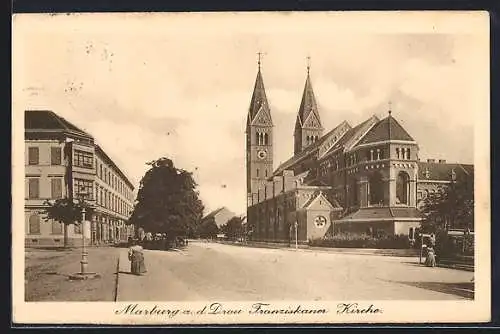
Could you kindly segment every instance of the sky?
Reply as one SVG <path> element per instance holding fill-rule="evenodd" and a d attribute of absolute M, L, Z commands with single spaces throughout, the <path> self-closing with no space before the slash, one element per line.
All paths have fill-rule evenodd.
<path fill-rule="evenodd" d="M 263 52 L 262 73 L 274 123 L 274 167 L 292 155 L 294 124 L 306 78 L 306 58 L 311 57 L 311 78 L 323 126 L 327 131 L 346 119 L 353 126 L 374 114 L 385 118 L 390 100 L 393 115 L 419 144 L 421 160 L 432 158 L 465 163 L 474 163 L 474 123 L 485 83 L 479 79 L 488 77 L 483 64 L 488 61 L 488 40 L 484 29 L 477 29 L 477 21 L 438 16 L 329 14 L 201 14 L 158 15 L 139 14 L 21 15 L 14 18 L 13 49 L 13 96 L 19 113 L 26 109 L 50 109 L 92 135 L 137 187 L 147 168 L 146 162 L 162 157 L 172 158 L 176 166 L 193 172 L 207 212 L 224 205 L 237 214 L 244 214 L 246 205 L 245 156 L 245 123 L 257 71 L 257 52 Z"/>

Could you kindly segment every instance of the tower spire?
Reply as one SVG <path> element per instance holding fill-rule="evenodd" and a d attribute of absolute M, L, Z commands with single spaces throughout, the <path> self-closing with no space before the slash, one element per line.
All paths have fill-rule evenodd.
<path fill-rule="evenodd" d="M 389 106 L 388 111 L 389 116 L 388 117 L 388 137 L 390 141 L 391 139 L 391 134 L 392 136 L 391 130 L 392 108 L 392 103 L 390 100 L 388 103 Z"/>
<path fill-rule="evenodd" d="M 309 55 L 307 58 L 307 75 L 309 75 L 310 71 L 311 62 L 311 58 Z"/>

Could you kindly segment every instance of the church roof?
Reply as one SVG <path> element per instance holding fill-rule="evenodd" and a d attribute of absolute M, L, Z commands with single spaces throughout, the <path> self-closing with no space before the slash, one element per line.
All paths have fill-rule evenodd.
<path fill-rule="evenodd" d="M 452 173 L 455 172 L 457 179 L 464 177 L 473 177 L 474 171 L 474 165 L 466 164 L 451 163 L 439 162 L 422 162 L 418 161 L 418 180 L 422 182 L 429 181 L 450 181 L 452 177 Z"/>
<path fill-rule="evenodd" d="M 394 140 L 415 141 L 408 133 L 399 123 L 399 122 L 390 115 L 389 116 L 381 120 L 375 125 L 372 128 L 364 137 L 358 144 L 363 144 L 383 141 L 390 140 Z"/>
<path fill-rule="evenodd" d="M 314 113 L 319 123 L 320 128 L 321 126 L 321 122 L 319 113 L 314 93 L 309 73 L 307 75 L 306 82 L 304 88 L 301 102 L 295 126 L 300 128 L 307 120 L 311 113 Z"/>
<path fill-rule="evenodd" d="M 25 110 L 25 130 L 29 130 L 34 131 L 38 130 L 45 131 L 61 131 L 70 132 L 85 137 L 92 138 L 92 136 L 86 132 L 77 127 L 73 124 L 62 117 L 58 115 L 52 111 L 48 110 Z"/>
<path fill-rule="evenodd" d="M 360 221 L 364 220 L 383 219 L 413 218 L 421 218 L 420 212 L 416 208 L 410 207 L 368 207 L 366 208 L 362 208 L 340 219 L 340 221 L 348 221 L 353 220 Z"/>
<path fill-rule="evenodd" d="M 337 126 L 321 137 L 315 142 L 309 146 L 299 153 L 293 156 L 289 159 L 283 163 L 278 166 L 273 175 L 276 175 L 282 172 L 282 171 L 291 167 L 296 163 L 307 156 L 313 153 L 328 139 L 329 135 L 335 131 L 340 127 L 344 125 L 344 121 Z"/>
<path fill-rule="evenodd" d="M 351 140 L 353 139 L 363 131 L 368 124 L 369 122 L 374 121 L 372 120 L 377 118 L 374 114 L 373 116 L 361 123 L 347 131 L 340 139 L 329 151 L 327 154 L 341 148 L 344 148 L 347 143 Z"/>
<path fill-rule="evenodd" d="M 270 117 L 270 111 L 266 94 L 264 85 L 261 71 L 259 67 L 255 83 L 248 114 L 247 123 L 248 124 L 253 120 L 261 108 L 264 108 L 268 113 Z"/>

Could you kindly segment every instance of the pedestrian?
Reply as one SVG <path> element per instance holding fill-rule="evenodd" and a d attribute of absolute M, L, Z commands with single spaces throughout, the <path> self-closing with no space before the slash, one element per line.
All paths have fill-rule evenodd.
<path fill-rule="evenodd" d="M 427 248 L 427 254 L 425 262 L 425 265 L 429 267 L 435 267 L 436 265 L 436 259 L 434 250 L 435 249 L 431 246 Z"/>
<path fill-rule="evenodd" d="M 139 245 L 137 241 L 134 240 L 131 247 L 129 249 L 128 254 L 128 258 L 131 262 L 131 273 L 137 275 L 141 275 L 145 273 L 147 271 L 145 265 L 144 256 L 144 252 L 142 246 Z"/>

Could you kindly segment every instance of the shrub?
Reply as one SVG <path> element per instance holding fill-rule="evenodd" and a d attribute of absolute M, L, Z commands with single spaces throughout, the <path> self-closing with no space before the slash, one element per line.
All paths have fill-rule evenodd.
<path fill-rule="evenodd" d="M 405 249 L 410 247 L 408 236 L 404 235 L 393 235 L 377 237 L 373 237 L 366 234 L 343 233 L 337 235 L 325 237 L 321 239 L 312 240 L 308 243 L 312 246 L 342 248 L 367 248 L 390 249 Z"/>

